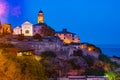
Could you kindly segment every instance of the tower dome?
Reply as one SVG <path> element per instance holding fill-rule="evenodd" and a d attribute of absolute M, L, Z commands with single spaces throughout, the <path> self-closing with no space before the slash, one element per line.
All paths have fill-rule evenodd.
<path fill-rule="evenodd" d="M 40 9 L 39 13 L 43 13 L 42 9 L 41 11 Z"/>

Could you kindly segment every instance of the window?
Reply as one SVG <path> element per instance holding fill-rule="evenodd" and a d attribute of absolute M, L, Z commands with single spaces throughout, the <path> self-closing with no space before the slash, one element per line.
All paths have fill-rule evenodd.
<path fill-rule="evenodd" d="M 28 34 L 29 34 L 29 30 L 26 30 L 25 33 Z"/>

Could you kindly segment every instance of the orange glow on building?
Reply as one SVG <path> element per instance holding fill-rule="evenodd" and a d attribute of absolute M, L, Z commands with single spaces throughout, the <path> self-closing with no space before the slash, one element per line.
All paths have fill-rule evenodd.
<path fill-rule="evenodd" d="M 38 14 L 38 23 L 44 23 L 44 15 L 42 11 L 40 10 Z"/>
<path fill-rule="evenodd" d="M 70 44 L 72 41 L 71 39 L 66 39 L 65 38 L 64 43 Z"/>
<path fill-rule="evenodd" d="M 73 43 L 71 42 L 76 43 L 80 43 L 80 41 L 79 37 L 75 34 L 67 31 L 67 29 L 63 29 L 62 31 L 58 32 L 55 33 L 55 36 L 57 36 L 62 40 L 63 40 L 64 43 Z"/>
<path fill-rule="evenodd" d="M 93 51 L 94 49 L 94 47 L 92 46 L 88 46 L 88 51 Z"/>
<path fill-rule="evenodd" d="M 4 34 L 12 34 L 12 28 L 11 24 L 2 24 L 2 28 L 0 30 L 1 33 Z"/>
<path fill-rule="evenodd" d="M 82 45 L 80 45 L 81 50 L 82 49 L 85 48 L 83 43 Z"/>

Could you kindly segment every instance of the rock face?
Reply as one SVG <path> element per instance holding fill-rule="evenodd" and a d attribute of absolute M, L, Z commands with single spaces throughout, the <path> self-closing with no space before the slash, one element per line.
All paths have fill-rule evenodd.
<path fill-rule="evenodd" d="M 85 60 L 85 59 L 81 57 L 77 57 L 77 62 L 75 63 L 79 64 L 80 67 L 84 69 L 88 67 L 88 65 Z"/>
<path fill-rule="evenodd" d="M 83 52 L 83 55 L 86 55 L 84 56 L 88 55 L 92 56 L 96 58 L 98 58 L 101 53 L 102 53 L 100 49 L 101 48 L 96 47 L 95 45 L 87 43 L 82 43 L 80 44 L 80 48 Z"/>

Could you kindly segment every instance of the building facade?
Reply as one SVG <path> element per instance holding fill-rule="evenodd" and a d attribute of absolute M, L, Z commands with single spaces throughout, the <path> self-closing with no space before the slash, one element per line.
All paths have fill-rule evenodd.
<path fill-rule="evenodd" d="M 22 34 L 24 34 L 24 36 L 33 36 L 33 24 L 28 21 L 27 21 L 23 23 L 22 26 Z"/>
<path fill-rule="evenodd" d="M 36 34 L 40 34 L 40 30 L 42 26 L 47 26 L 44 22 L 44 16 L 43 11 L 40 10 L 38 14 L 38 23 L 33 25 L 33 24 L 28 21 L 26 21 L 21 25 L 22 27 L 21 28 L 17 26 L 18 27 L 14 28 L 14 29 L 13 32 L 14 30 L 13 34 L 17 35 L 22 33 L 23 34 L 25 35 L 23 36 L 32 36 Z"/>
<path fill-rule="evenodd" d="M 44 16 L 43 11 L 40 10 L 38 14 L 38 23 L 44 23 Z"/>
<path fill-rule="evenodd" d="M 22 31 L 20 27 L 18 25 L 17 27 L 13 29 L 13 33 L 14 35 L 18 35 L 22 33 Z"/>
<path fill-rule="evenodd" d="M 64 41 L 62 42 L 69 44 L 73 42 L 74 43 L 80 43 L 80 40 L 78 36 L 77 38 L 77 35 L 73 33 L 67 31 L 67 29 L 63 29 L 61 32 L 57 32 L 56 31 L 55 36 L 57 36 L 62 40 Z"/>
<path fill-rule="evenodd" d="M 1 34 L 12 34 L 13 33 L 11 24 L 0 24 L 3 26 L 0 27 L 1 29 L 0 30 Z"/>

